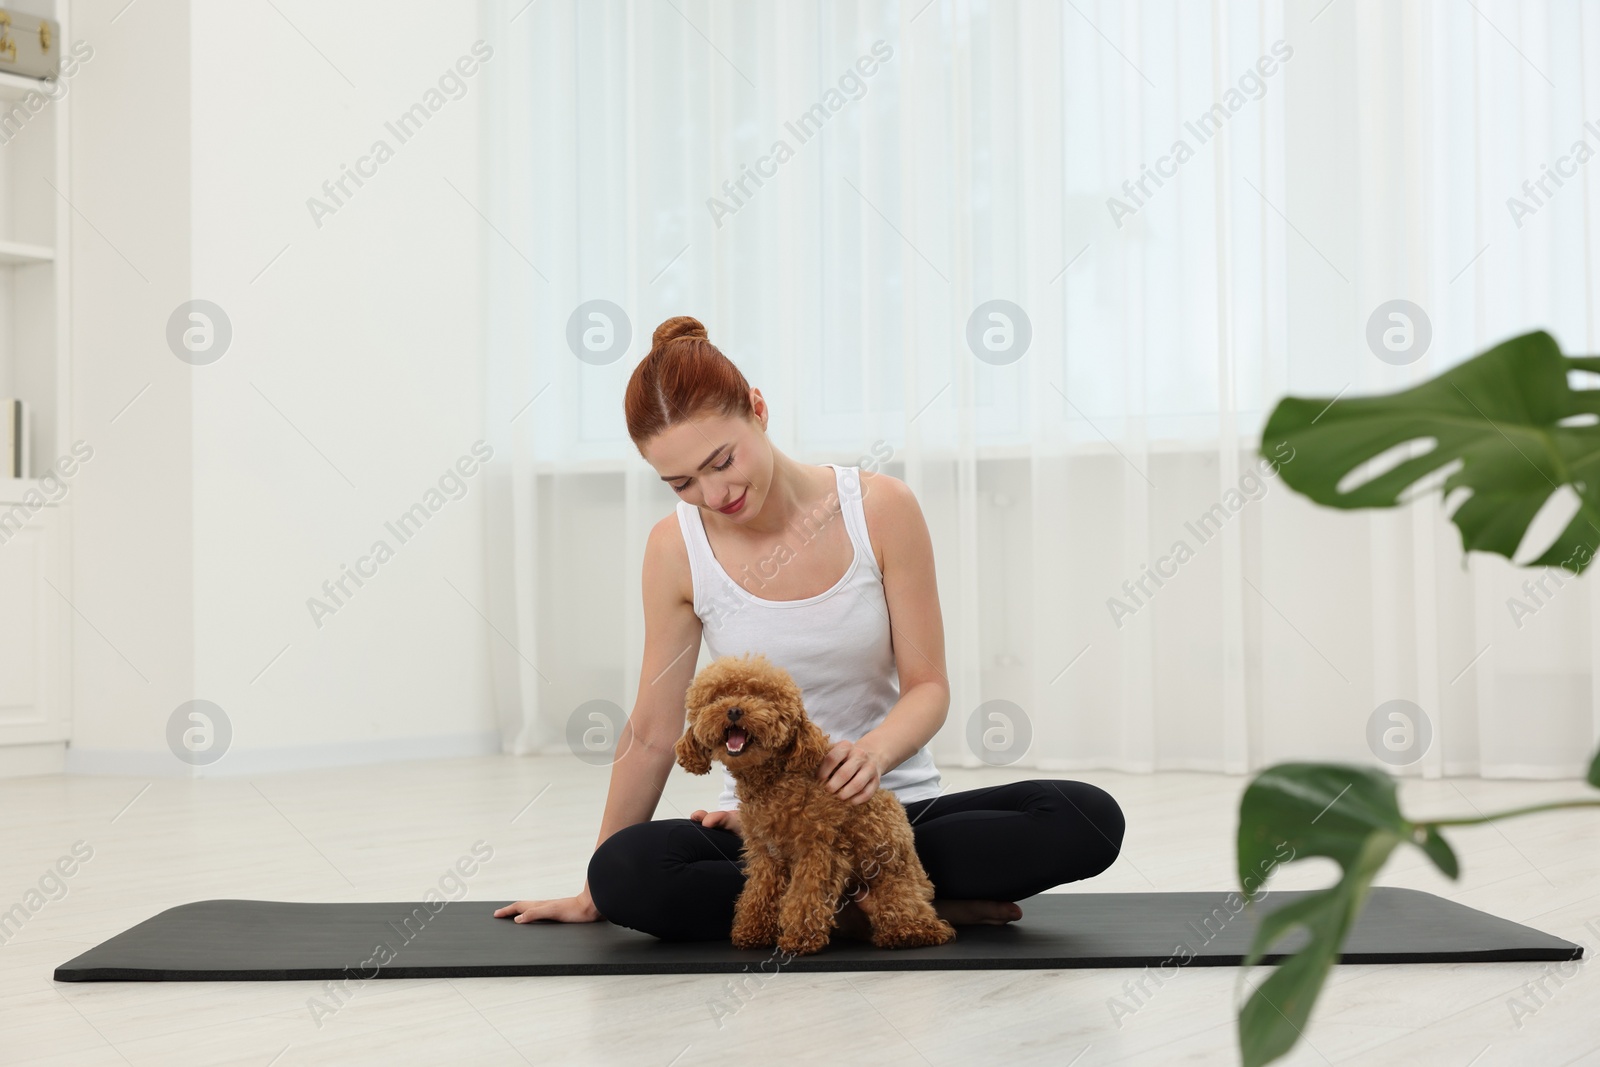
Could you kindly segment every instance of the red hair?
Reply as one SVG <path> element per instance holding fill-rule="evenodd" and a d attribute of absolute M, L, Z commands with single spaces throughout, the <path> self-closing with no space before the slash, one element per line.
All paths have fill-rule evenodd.
<path fill-rule="evenodd" d="M 692 316 L 676 316 L 663 321 L 653 333 L 651 348 L 632 373 L 623 398 L 628 434 L 642 454 L 642 444 L 671 427 L 709 414 L 748 418 L 754 415 L 750 397 L 751 386 L 735 365 L 708 338 L 706 328 Z"/>

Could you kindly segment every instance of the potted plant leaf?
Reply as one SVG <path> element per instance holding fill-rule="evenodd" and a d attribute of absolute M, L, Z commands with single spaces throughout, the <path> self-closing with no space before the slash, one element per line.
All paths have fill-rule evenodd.
<path fill-rule="evenodd" d="M 1491 552 L 1512 560 L 1534 518 L 1557 491 L 1568 486 L 1579 502 L 1574 516 L 1532 566 L 1556 566 L 1581 575 L 1600 546 L 1600 390 L 1571 389 L 1569 371 L 1600 372 L 1600 357 L 1565 357 L 1550 334 L 1538 331 L 1509 339 L 1419 385 L 1392 394 L 1355 398 L 1283 398 L 1262 432 L 1262 457 L 1291 455 L 1296 461 L 1277 466 L 1286 485 L 1322 505 L 1346 509 L 1402 506 L 1424 489 L 1465 498 L 1449 513 L 1467 551 Z M 1473 817 L 1411 820 L 1401 812 L 1394 779 L 1375 769 L 1344 764 L 1286 763 L 1268 767 L 1253 779 L 1241 798 L 1236 861 L 1245 897 L 1253 900 L 1263 889 L 1254 876 L 1286 841 L 1295 860 L 1318 855 L 1334 860 L 1342 870 L 1338 882 L 1264 916 L 1243 965 L 1254 966 L 1293 929 L 1304 929 L 1308 939 L 1251 992 L 1239 1012 L 1238 1035 L 1244 1067 L 1258 1067 L 1282 1056 L 1295 1045 L 1377 875 L 1396 847 L 1416 846 L 1450 879 L 1459 877 L 1459 862 L 1441 830 L 1559 808 L 1600 806 L 1600 798 L 1580 798 Z M 1587 783 L 1600 789 L 1599 753 L 1590 761 Z"/>

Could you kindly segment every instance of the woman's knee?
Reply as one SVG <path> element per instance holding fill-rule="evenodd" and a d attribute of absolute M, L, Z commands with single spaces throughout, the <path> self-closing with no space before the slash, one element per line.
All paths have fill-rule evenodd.
<path fill-rule="evenodd" d="M 641 891 L 648 883 L 647 873 L 655 866 L 649 822 L 625 826 L 611 835 L 596 848 L 588 864 L 587 877 L 590 895 L 601 915 L 615 924 L 633 927 L 644 918 L 640 913 Z"/>
<path fill-rule="evenodd" d="M 730 847 L 707 835 L 728 835 L 735 856 L 738 850 L 738 836 L 721 829 L 707 830 L 685 819 L 652 820 L 627 826 L 608 837 L 595 851 L 588 864 L 589 891 L 598 911 L 609 921 L 666 940 L 704 940 L 728 936 L 734 904 L 744 877 L 736 860 L 728 865 L 732 878 L 720 869 Z M 712 860 L 717 869 L 709 872 L 697 869 L 705 861 Z M 716 881 L 716 891 L 707 891 L 707 877 Z"/>
<path fill-rule="evenodd" d="M 1040 783 L 1052 797 L 1050 806 L 1058 813 L 1078 868 L 1077 878 L 1087 878 L 1101 873 L 1112 865 L 1120 853 L 1126 827 L 1125 816 L 1118 802 L 1105 790 L 1086 782 L 1059 780 Z"/>

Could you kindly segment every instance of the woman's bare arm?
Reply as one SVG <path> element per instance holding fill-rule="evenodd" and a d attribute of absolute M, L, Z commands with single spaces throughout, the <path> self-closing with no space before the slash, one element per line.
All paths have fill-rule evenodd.
<path fill-rule="evenodd" d="M 692 588 L 688 560 L 674 513 L 655 525 L 647 541 L 642 578 L 645 624 L 645 642 L 638 691 L 631 714 L 619 738 L 596 848 L 620 828 L 652 818 L 675 760 L 674 745 L 683 732 L 686 719 L 684 699 L 694 673 L 702 637 L 702 623 L 685 593 Z"/>
<path fill-rule="evenodd" d="M 950 686 L 945 667 L 944 630 L 936 581 L 933 548 L 927 524 L 912 490 L 903 482 L 880 473 L 863 482 L 864 498 L 869 499 L 870 533 L 883 553 L 881 566 L 901 696 L 877 728 L 863 735 L 856 744 L 876 756 L 881 774 L 899 765 L 927 743 L 946 721 L 950 700 Z"/>
<path fill-rule="evenodd" d="M 651 820 L 675 760 L 674 746 L 686 723 L 684 700 L 697 662 L 703 626 L 693 610 L 688 558 L 673 514 L 652 528 L 646 547 L 642 581 L 646 634 L 638 691 L 632 712 L 619 735 L 596 848 L 622 827 Z M 597 917 L 587 880 L 576 897 L 536 901 L 517 901 L 493 913 L 522 923 L 546 918 L 561 921 L 592 921 Z"/>

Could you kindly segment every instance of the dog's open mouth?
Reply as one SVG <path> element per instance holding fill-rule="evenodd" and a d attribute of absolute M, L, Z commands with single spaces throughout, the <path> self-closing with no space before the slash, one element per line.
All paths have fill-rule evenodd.
<path fill-rule="evenodd" d="M 726 732 L 725 739 L 727 751 L 734 756 L 743 752 L 751 742 L 745 730 L 737 726 L 730 726 Z"/>

